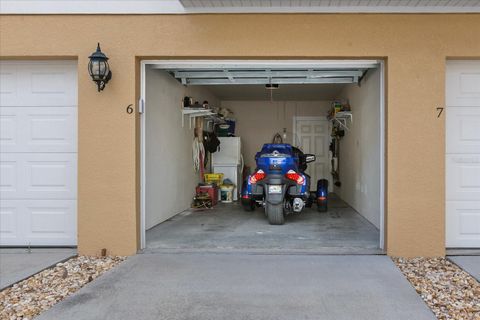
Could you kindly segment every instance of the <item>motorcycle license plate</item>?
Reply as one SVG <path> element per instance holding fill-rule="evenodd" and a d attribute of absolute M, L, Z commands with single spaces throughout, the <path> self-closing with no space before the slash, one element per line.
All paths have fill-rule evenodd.
<path fill-rule="evenodd" d="M 269 194 L 278 194 L 282 193 L 282 186 L 280 185 L 269 185 L 268 190 Z"/>

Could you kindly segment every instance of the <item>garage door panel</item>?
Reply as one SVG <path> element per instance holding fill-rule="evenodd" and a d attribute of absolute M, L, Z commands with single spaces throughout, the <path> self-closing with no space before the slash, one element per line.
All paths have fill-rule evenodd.
<path fill-rule="evenodd" d="M 61 108 L 60 111 L 56 108 L 45 108 L 44 113 L 35 112 L 31 112 L 26 115 L 30 130 L 26 137 L 29 150 L 39 150 L 53 152 L 76 152 L 76 142 L 77 130 L 76 125 L 77 121 L 76 108 Z"/>
<path fill-rule="evenodd" d="M 0 61 L 0 245 L 76 245 L 77 156 L 77 82 L 76 61 Z"/>
<path fill-rule="evenodd" d="M 73 107 L 46 107 L 42 108 L 28 107 L 2 107 L 0 111 L 0 118 L 2 122 L 2 138 L 0 142 L 1 153 L 20 152 L 77 152 L 77 108 Z"/>
<path fill-rule="evenodd" d="M 447 91 L 446 98 L 447 106 L 453 107 L 458 106 L 466 107 L 471 106 L 480 106 L 480 64 L 476 61 L 449 61 L 447 67 L 446 79 Z"/>
<path fill-rule="evenodd" d="M 0 88 L 0 101 L 1 105 L 6 107 L 13 106 L 30 106 L 34 107 L 53 106 L 77 106 L 77 86 L 76 65 L 70 61 L 61 62 L 35 61 L 18 62 L 12 61 L 4 61 L 2 64 L 0 73 L 4 84 Z"/>
<path fill-rule="evenodd" d="M 480 155 L 473 155 L 465 154 L 463 155 L 457 154 L 447 155 L 446 162 L 447 171 L 446 169 L 447 192 L 446 196 L 447 200 L 469 200 L 480 199 Z"/>
<path fill-rule="evenodd" d="M 1 244 L 4 245 L 76 245 L 76 208 L 77 204 L 76 200 L 6 200 L 2 202 L 1 217 L 6 226 L 1 229 Z"/>
<path fill-rule="evenodd" d="M 6 159 L 5 160 L 0 158 L 0 195 L 5 198 L 8 198 L 8 194 L 13 194 L 17 192 L 18 188 L 18 174 L 19 172 L 18 163 L 15 158 L 10 161 Z"/>
<path fill-rule="evenodd" d="M 446 246 L 464 248 L 480 247 L 480 61 L 448 61 L 446 77 L 446 99 L 447 103 L 446 118 Z"/>
<path fill-rule="evenodd" d="M 446 133 L 447 131 L 446 150 L 447 153 L 480 153 L 480 107 L 448 107 L 446 113 Z"/>
<path fill-rule="evenodd" d="M 72 245 L 76 237 L 75 232 L 76 228 L 75 223 L 75 219 L 76 201 L 70 201 L 54 200 L 52 201 L 29 201 L 25 209 L 25 213 L 29 217 L 25 220 L 31 223 L 27 224 L 26 233 L 27 231 L 26 237 L 35 242 L 45 242 L 45 238 L 56 243 L 55 239 L 63 242 L 61 243 L 66 243 L 67 239 L 70 239 Z M 68 225 L 68 229 L 64 227 Z"/>
<path fill-rule="evenodd" d="M 64 154 L 58 155 L 44 154 L 40 155 L 36 154 L 32 159 L 27 159 L 25 167 L 26 169 L 26 194 L 28 198 L 45 198 L 68 199 L 72 199 L 76 197 L 76 158 L 76 154 Z"/>
<path fill-rule="evenodd" d="M 25 88 L 29 90 L 26 95 L 27 98 L 24 106 L 37 106 L 37 104 L 55 106 L 72 106 L 76 105 L 76 96 L 74 90 L 76 89 L 71 86 L 72 82 L 76 82 L 76 79 L 72 78 L 71 66 L 55 66 L 54 68 L 41 65 L 28 70 L 30 72 L 26 75 L 30 80 L 30 87 Z"/>
<path fill-rule="evenodd" d="M 58 154 L 44 153 L 25 153 L 17 154 L 12 153 L 8 154 L 2 154 L 0 158 L 1 170 L 6 173 L 0 177 L 1 184 L 0 195 L 3 199 L 75 199 L 77 191 L 76 179 L 77 161 L 75 153 Z"/>
<path fill-rule="evenodd" d="M 18 133 L 17 122 L 18 122 L 17 117 L 14 113 L 2 113 L 4 108 L 0 108 L 0 149 L 3 153 L 5 148 L 12 148 L 18 143 L 17 138 L 17 131 Z"/>
<path fill-rule="evenodd" d="M 18 101 L 17 96 L 17 74 L 16 69 L 17 69 L 16 65 L 1 63 L 0 66 L 0 105 L 3 106 L 12 105 L 16 105 L 17 101 Z"/>
<path fill-rule="evenodd" d="M 480 201 L 447 201 L 447 220 L 448 222 L 446 226 L 447 242 L 447 247 L 479 247 L 480 239 Z"/>
<path fill-rule="evenodd" d="M 10 241 L 14 241 L 19 238 L 19 231 L 18 214 L 16 206 L 9 206 L 5 203 L 1 202 L 0 205 L 0 234 L 1 244 L 4 244 L 3 239 L 9 239 Z"/>

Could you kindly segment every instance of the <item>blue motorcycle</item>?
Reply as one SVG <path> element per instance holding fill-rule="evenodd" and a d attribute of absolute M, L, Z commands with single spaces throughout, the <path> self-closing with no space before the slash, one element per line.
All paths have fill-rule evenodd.
<path fill-rule="evenodd" d="M 256 206 L 264 206 L 266 215 L 270 224 L 275 225 L 284 225 L 285 215 L 291 213 L 300 213 L 305 206 L 310 206 L 313 200 L 310 194 L 310 178 L 305 172 L 308 163 L 315 161 L 315 155 L 311 154 L 304 154 L 300 149 L 293 147 L 289 144 L 264 144 L 260 152 L 257 153 L 255 157 L 257 167 L 253 174 L 249 175 L 243 187 L 241 199 L 242 204 L 245 210 L 249 211 L 253 211 Z"/>

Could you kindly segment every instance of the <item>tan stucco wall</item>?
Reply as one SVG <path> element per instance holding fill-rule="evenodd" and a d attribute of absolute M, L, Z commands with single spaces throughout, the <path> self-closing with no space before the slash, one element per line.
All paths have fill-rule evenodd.
<path fill-rule="evenodd" d="M 480 14 L 432 15 L 361 15 L 313 14 L 271 15 L 253 14 L 249 15 L 202 15 L 34 16 L 0 16 L 0 56 L 4 58 L 69 57 L 78 58 L 79 82 L 79 189 L 78 199 L 79 251 L 83 254 L 98 254 L 103 247 L 113 254 L 133 254 L 138 246 L 138 152 L 138 120 L 124 111 L 127 105 L 138 101 L 138 57 L 161 58 L 170 57 L 273 58 L 295 58 L 386 57 L 388 64 L 387 87 L 387 170 L 387 237 L 388 255 L 444 255 L 444 130 L 444 117 L 437 119 L 436 107 L 444 105 L 444 84 L 445 58 L 450 57 L 480 57 Z M 88 56 L 94 49 L 97 41 L 101 42 L 103 51 L 109 55 L 114 78 L 104 92 L 98 94 L 86 71 Z"/>

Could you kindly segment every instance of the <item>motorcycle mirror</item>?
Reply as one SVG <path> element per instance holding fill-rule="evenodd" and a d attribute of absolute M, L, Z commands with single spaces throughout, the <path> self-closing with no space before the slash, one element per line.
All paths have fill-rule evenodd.
<path fill-rule="evenodd" d="M 316 156 L 312 154 L 309 154 L 305 155 L 305 157 L 306 163 L 310 163 L 315 161 L 316 160 Z"/>

